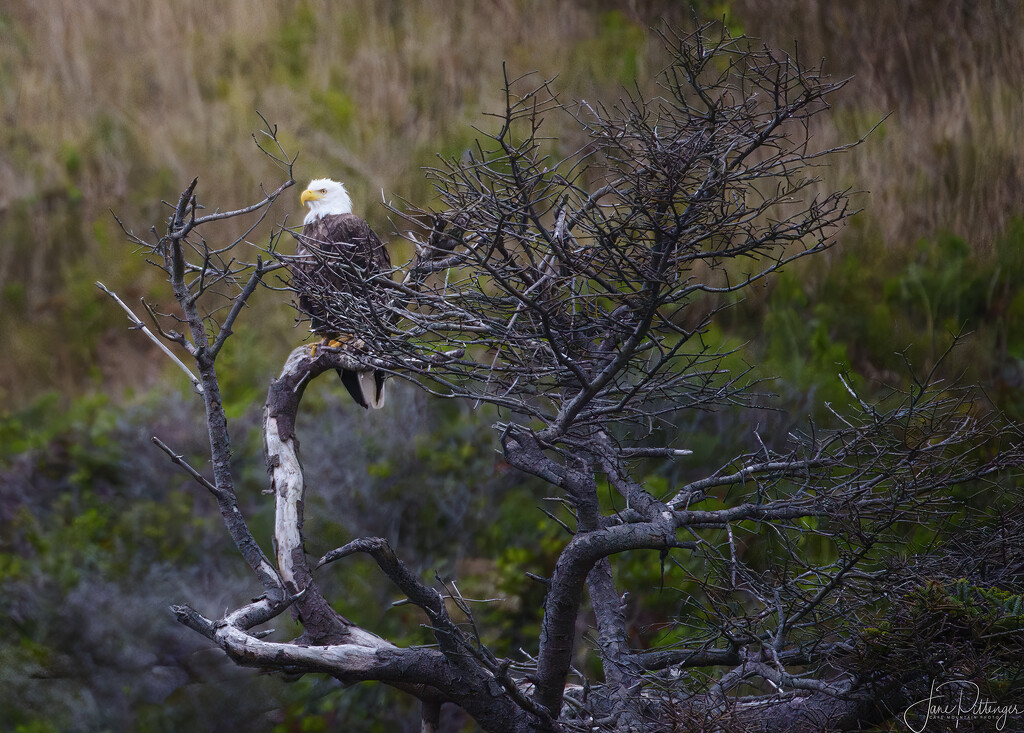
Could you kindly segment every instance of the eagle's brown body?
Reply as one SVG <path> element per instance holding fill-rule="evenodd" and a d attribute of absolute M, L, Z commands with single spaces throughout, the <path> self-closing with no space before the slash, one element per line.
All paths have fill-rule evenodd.
<path fill-rule="evenodd" d="M 391 268 L 390 258 L 383 243 L 363 219 L 353 214 L 324 215 L 304 226 L 296 253 L 298 258 L 295 269 L 296 278 L 301 286 L 299 297 L 299 308 L 310 316 L 312 331 L 326 338 L 332 338 L 343 333 L 342 329 L 332 328 L 329 303 L 341 304 L 351 300 L 354 306 L 364 300 L 380 296 L 381 286 L 375 283 L 373 278 L 386 277 Z"/>
<path fill-rule="evenodd" d="M 363 219 L 350 213 L 322 215 L 305 223 L 300 237 L 293 268 L 293 288 L 297 292 L 299 309 L 311 319 L 311 330 L 326 341 L 360 339 L 360 333 L 353 333 L 352 323 L 359 321 L 362 314 L 370 316 L 386 304 L 390 296 L 380 281 L 389 276 L 391 268 L 390 258 L 383 243 Z M 355 401 L 363 407 L 382 405 L 385 374 L 381 372 L 357 372 L 338 370 L 343 382 Z"/>

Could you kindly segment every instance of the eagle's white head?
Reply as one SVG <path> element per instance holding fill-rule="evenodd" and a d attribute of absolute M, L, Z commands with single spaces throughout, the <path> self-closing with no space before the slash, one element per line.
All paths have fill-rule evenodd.
<path fill-rule="evenodd" d="M 309 224 L 326 215 L 336 215 L 352 213 L 352 202 L 344 184 L 326 178 L 312 180 L 301 194 L 301 201 L 303 205 L 308 205 L 310 209 L 302 224 Z"/>

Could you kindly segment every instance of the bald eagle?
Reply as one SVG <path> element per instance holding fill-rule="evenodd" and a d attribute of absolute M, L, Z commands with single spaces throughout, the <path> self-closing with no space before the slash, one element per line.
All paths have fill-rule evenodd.
<path fill-rule="evenodd" d="M 311 318 L 311 330 L 322 338 L 321 344 L 351 344 L 359 339 L 351 324 L 358 321 L 359 314 L 369 315 L 375 310 L 382 311 L 390 298 L 379 280 L 389 277 L 391 262 L 385 246 L 364 220 L 352 213 L 352 202 L 343 184 L 329 179 L 313 179 L 301 195 L 301 203 L 309 207 L 300 237 L 293 266 L 293 288 L 298 294 L 299 309 Z M 356 371 L 337 369 L 342 381 L 355 402 L 364 408 L 383 406 L 386 374 L 378 370 Z"/>

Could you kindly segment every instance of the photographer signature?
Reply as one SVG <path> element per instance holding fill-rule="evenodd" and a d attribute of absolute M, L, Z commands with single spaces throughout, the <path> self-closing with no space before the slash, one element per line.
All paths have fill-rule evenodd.
<path fill-rule="evenodd" d="M 996 730 L 1003 730 L 1009 716 L 1024 713 L 1024 708 L 1013 704 L 1001 705 L 995 701 L 981 696 L 981 691 L 977 684 L 969 681 L 955 680 L 939 683 L 933 680 L 929 696 L 908 706 L 904 712 L 903 719 L 912 733 L 923 733 L 931 720 L 992 719 L 996 721 Z M 923 714 L 923 718 L 917 727 L 908 719 L 912 714 L 915 718 Z"/>

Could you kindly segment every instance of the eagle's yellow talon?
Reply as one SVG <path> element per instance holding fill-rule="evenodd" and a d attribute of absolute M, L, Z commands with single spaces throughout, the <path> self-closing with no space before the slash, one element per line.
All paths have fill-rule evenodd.
<path fill-rule="evenodd" d="M 338 338 L 323 338 L 318 342 L 310 345 L 311 357 L 315 358 L 319 349 L 340 349 L 346 346 L 352 340 L 347 336 L 341 336 Z"/>

